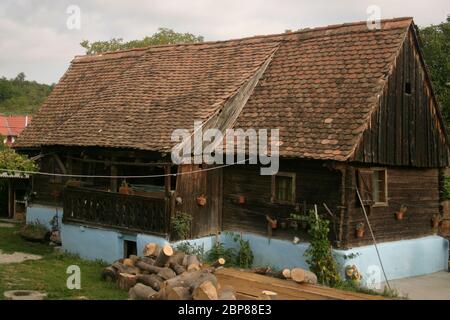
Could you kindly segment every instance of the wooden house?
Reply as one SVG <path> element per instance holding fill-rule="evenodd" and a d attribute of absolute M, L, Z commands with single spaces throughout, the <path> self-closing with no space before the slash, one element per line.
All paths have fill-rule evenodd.
<path fill-rule="evenodd" d="M 363 22 L 307 29 L 296 32 L 225 41 L 160 46 L 76 57 L 47 100 L 14 146 L 22 152 L 41 155 L 40 164 L 43 172 L 73 175 L 73 178 L 40 175 L 33 177 L 34 205 L 63 208 L 63 224 L 120 231 L 127 235 L 144 234 L 169 237 L 171 217 L 182 211 L 192 215 L 191 238 L 202 238 L 227 230 L 266 236 L 268 232 L 266 215 L 278 221 L 277 228 L 272 230 L 272 239 L 289 239 L 303 232 L 296 229 L 292 214 L 303 215 L 316 204 L 320 215 L 332 219 L 332 240 L 337 249 L 371 245 L 372 241 L 363 212 L 365 208 L 378 243 L 425 237 L 435 234 L 431 221 L 434 215 L 441 213 L 442 168 L 448 165 L 448 141 L 445 127 L 420 48 L 417 29 L 410 17 L 381 21 L 381 28 L 372 30 Z M 219 124 L 219 128 L 266 129 L 278 128 L 280 133 L 280 169 L 275 176 L 260 176 L 259 165 L 242 164 L 229 166 L 197 165 L 174 165 L 171 161 L 171 133 L 177 128 L 191 128 L 194 121 Z M 126 194 L 118 192 L 125 177 L 134 194 Z M 201 206 L 196 199 L 204 195 L 207 203 Z M 362 223 L 365 230 L 363 236 L 356 231 Z M 397 220 L 395 214 L 402 209 L 404 217 Z"/>

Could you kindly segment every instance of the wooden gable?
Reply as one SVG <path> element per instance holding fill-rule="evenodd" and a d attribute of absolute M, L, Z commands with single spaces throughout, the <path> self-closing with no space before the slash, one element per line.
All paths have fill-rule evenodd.
<path fill-rule="evenodd" d="M 389 165 L 423 167 L 443 167 L 448 165 L 448 147 L 445 126 L 432 90 L 428 76 L 418 45 L 417 37 L 412 25 L 397 56 L 395 65 L 388 76 L 382 93 L 379 98 L 378 106 L 371 115 L 369 124 L 363 134 L 355 152 L 352 160 L 360 162 Z"/>

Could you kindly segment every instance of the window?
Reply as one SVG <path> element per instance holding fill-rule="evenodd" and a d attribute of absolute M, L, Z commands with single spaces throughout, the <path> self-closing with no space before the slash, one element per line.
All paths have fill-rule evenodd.
<path fill-rule="evenodd" d="M 272 176 L 272 202 L 287 203 L 291 204 L 295 203 L 295 173 L 284 172 L 280 172 Z"/>
<path fill-rule="evenodd" d="M 405 93 L 407 94 L 411 94 L 412 92 L 411 84 L 410 82 L 406 82 L 405 85 Z"/>
<path fill-rule="evenodd" d="M 358 170 L 358 189 L 362 199 L 364 205 L 379 206 L 387 205 L 388 200 L 387 195 L 387 170 L 383 168 L 373 168 L 369 169 L 362 169 Z"/>

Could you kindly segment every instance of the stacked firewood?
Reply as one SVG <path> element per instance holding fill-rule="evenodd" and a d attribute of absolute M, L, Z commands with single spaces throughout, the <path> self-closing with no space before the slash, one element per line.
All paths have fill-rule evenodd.
<path fill-rule="evenodd" d="M 220 286 L 214 273 L 216 269 L 221 267 L 226 263 L 222 257 L 210 266 L 206 267 L 201 264 L 196 255 L 188 255 L 180 251 L 174 251 L 170 245 L 160 246 L 155 243 L 150 243 L 145 246 L 142 257 L 132 255 L 125 259 L 118 260 L 103 270 L 102 275 L 103 280 L 116 282 L 120 289 L 129 291 L 129 298 L 135 300 L 236 300 L 234 288 L 227 286 Z"/>

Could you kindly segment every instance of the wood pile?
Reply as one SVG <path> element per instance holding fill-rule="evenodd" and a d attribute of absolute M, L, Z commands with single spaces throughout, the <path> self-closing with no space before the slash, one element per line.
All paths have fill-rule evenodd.
<path fill-rule="evenodd" d="M 269 268 L 258 268 L 251 270 L 255 273 L 275 277 L 281 279 L 290 279 L 298 283 L 302 283 L 317 284 L 317 276 L 312 272 L 301 268 L 285 269 L 276 272 Z"/>
<path fill-rule="evenodd" d="M 116 282 L 118 287 L 129 292 L 129 298 L 133 300 L 236 300 L 236 292 L 232 287 L 228 286 L 221 287 L 214 273 L 217 268 L 221 268 L 225 263 L 225 259 L 221 258 L 208 267 L 202 266 L 196 255 L 187 255 L 180 251 L 174 251 L 170 245 L 159 246 L 155 243 L 148 243 L 143 250 L 143 257 L 132 255 L 125 259 L 120 259 L 104 269 L 102 273 L 102 280 Z"/>

